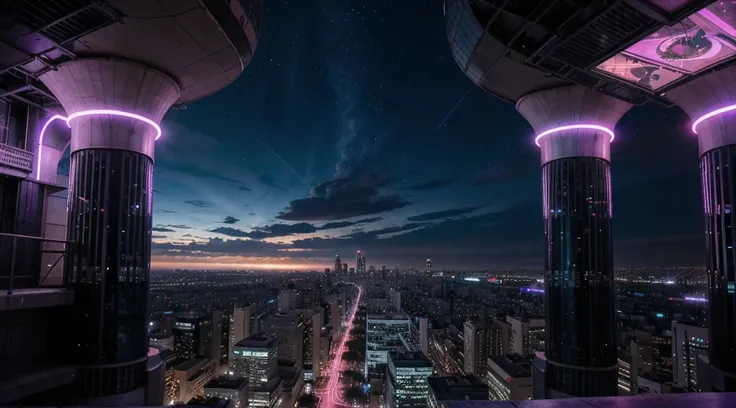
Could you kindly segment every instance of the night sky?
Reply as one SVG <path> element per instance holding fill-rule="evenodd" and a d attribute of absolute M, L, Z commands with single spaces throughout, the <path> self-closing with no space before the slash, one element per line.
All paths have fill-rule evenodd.
<path fill-rule="evenodd" d="M 251 64 L 233 85 L 182 110 L 172 110 L 163 121 L 164 135 L 158 143 L 156 155 L 153 268 L 265 268 L 322 269 L 330 266 L 336 253 L 354 267 L 356 249 L 365 251 L 368 265 L 423 268 L 424 259 L 431 258 L 436 269 L 543 268 L 543 238 L 539 157 L 531 128 L 512 106 L 485 93 L 467 79 L 452 59 L 445 34 L 442 1 L 269 0 L 261 40 Z M 688 118 L 678 109 L 649 105 L 632 109 L 618 124 L 612 152 L 615 267 L 704 265 L 704 249 L 697 144 L 688 128 Z"/>

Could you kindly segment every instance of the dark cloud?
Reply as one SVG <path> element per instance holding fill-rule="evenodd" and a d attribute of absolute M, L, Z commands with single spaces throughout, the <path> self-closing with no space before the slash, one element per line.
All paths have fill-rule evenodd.
<path fill-rule="evenodd" d="M 447 178 L 443 179 L 439 179 L 426 182 L 415 185 L 410 189 L 417 191 L 424 191 L 435 190 L 449 185 L 455 182 L 455 178 Z"/>
<path fill-rule="evenodd" d="M 153 239 L 166 239 L 167 237 L 166 235 L 158 234 L 154 234 L 150 237 Z"/>
<path fill-rule="evenodd" d="M 284 189 L 281 185 L 277 183 L 274 177 L 268 174 L 261 174 L 259 178 L 262 183 L 268 186 L 279 190 L 284 191 Z"/>
<path fill-rule="evenodd" d="M 287 208 L 276 217 L 285 220 L 299 221 L 316 220 L 340 220 L 358 216 L 376 214 L 401 208 L 411 203 L 397 194 L 384 194 L 379 190 L 391 183 L 392 179 L 386 175 L 377 173 L 361 175 L 353 173 L 349 177 L 339 178 L 324 182 L 312 188 L 309 197 L 292 201 Z"/>
<path fill-rule="evenodd" d="M 413 221 L 417 222 L 422 221 L 429 221 L 447 218 L 470 213 L 478 209 L 480 207 L 468 207 L 470 208 L 453 209 L 434 212 L 427 213 L 409 217 L 406 219 L 409 221 Z"/>
<path fill-rule="evenodd" d="M 171 210 L 161 209 L 154 212 L 159 213 L 164 213 L 171 214 L 176 213 L 178 212 Z"/>
<path fill-rule="evenodd" d="M 152 230 L 154 232 L 175 232 L 175 230 L 161 226 L 155 226 L 157 227 L 153 227 Z"/>
<path fill-rule="evenodd" d="M 234 224 L 240 221 L 240 220 L 232 216 L 227 216 L 222 222 L 222 223 L 227 224 Z"/>
<path fill-rule="evenodd" d="M 318 227 L 318 230 L 323 230 L 343 228 L 360 224 L 373 223 L 384 219 L 381 217 L 371 217 L 373 218 L 368 218 L 356 221 L 348 221 L 330 222 Z"/>
<path fill-rule="evenodd" d="M 169 224 L 164 226 L 167 227 L 181 229 L 191 229 L 192 227 L 188 225 L 178 224 L 177 226 L 176 224 L 172 225 L 173 224 Z"/>
<path fill-rule="evenodd" d="M 243 185 L 242 185 L 238 187 L 238 190 L 241 191 L 248 192 L 252 192 L 252 189 L 249 188 Z"/>
<path fill-rule="evenodd" d="M 250 212 L 249 215 L 252 216 L 256 216 L 256 213 L 252 212 Z"/>
<path fill-rule="evenodd" d="M 269 243 L 263 241 L 235 239 L 226 240 L 218 238 L 214 238 L 204 242 L 181 242 L 177 244 L 173 243 L 152 243 L 152 250 L 154 254 L 161 255 L 169 254 L 176 255 L 187 254 L 193 256 L 199 256 L 208 257 L 214 254 L 231 254 L 255 256 L 279 256 L 279 250 L 286 247 L 282 245 Z"/>
<path fill-rule="evenodd" d="M 188 200 L 184 201 L 184 202 L 191 205 L 196 207 L 203 208 L 209 207 L 212 205 L 208 202 L 203 200 Z"/>
<path fill-rule="evenodd" d="M 504 166 L 498 166 L 494 169 L 485 170 L 479 173 L 471 183 L 472 186 L 480 187 L 488 185 L 498 181 L 513 179 L 534 174 L 539 174 L 540 170 L 534 161 L 520 161 L 517 163 L 511 164 Z"/>
<path fill-rule="evenodd" d="M 368 231 L 361 231 L 344 236 L 343 238 L 353 238 L 357 237 L 370 238 L 377 238 L 381 235 L 396 234 L 394 233 L 404 232 L 426 227 L 432 224 L 430 223 L 410 223 L 405 225 L 397 226 L 391 226 L 376 230 Z"/>
<path fill-rule="evenodd" d="M 247 234 L 246 237 L 254 239 L 260 239 L 287 236 L 298 234 L 303 234 L 316 232 L 317 228 L 312 224 L 301 222 L 302 223 L 290 224 L 275 224 L 267 226 L 253 228 L 255 229 Z"/>
<path fill-rule="evenodd" d="M 237 229 L 229 227 L 219 227 L 208 231 L 232 237 L 247 237 L 248 233 L 244 231 Z"/>

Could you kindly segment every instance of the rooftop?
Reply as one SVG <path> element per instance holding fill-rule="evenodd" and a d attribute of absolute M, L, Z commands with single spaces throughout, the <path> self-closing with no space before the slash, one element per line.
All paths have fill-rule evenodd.
<path fill-rule="evenodd" d="M 432 364 L 422 352 L 419 351 L 415 352 L 389 352 L 389 359 L 395 366 L 406 367 L 432 367 Z"/>
<path fill-rule="evenodd" d="M 488 358 L 491 360 L 510 376 L 514 378 L 520 378 L 531 377 L 531 373 L 522 367 L 518 364 L 514 363 L 512 360 L 505 356 L 493 356 Z"/>
<path fill-rule="evenodd" d="M 204 388 L 234 389 L 239 390 L 244 389 L 248 384 L 248 378 L 243 377 L 237 378 L 224 376 L 220 376 L 213 379 L 206 384 Z"/>
<path fill-rule="evenodd" d="M 205 361 L 209 359 L 210 358 L 203 357 L 201 358 L 195 358 L 187 360 L 175 366 L 174 369 L 178 371 L 186 371 Z"/>
<path fill-rule="evenodd" d="M 477 377 L 473 375 L 467 375 L 463 376 L 435 377 L 428 377 L 429 386 L 438 401 L 467 400 L 488 400 L 488 387 Z"/>
<path fill-rule="evenodd" d="M 259 336 L 252 336 L 241 340 L 234 345 L 234 347 L 251 348 L 270 348 L 275 346 L 278 341 L 274 338 L 265 336 L 257 335 Z"/>
<path fill-rule="evenodd" d="M 457 401 L 447 402 L 443 404 L 445 408 L 570 408 L 688 408 L 694 407 L 701 408 L 724 408 L 736 406 L 736 393 L 692 393 L 690 394 L 657 395 L 622 397 L 579 398 L 555 400 L 517 401 Z"/>

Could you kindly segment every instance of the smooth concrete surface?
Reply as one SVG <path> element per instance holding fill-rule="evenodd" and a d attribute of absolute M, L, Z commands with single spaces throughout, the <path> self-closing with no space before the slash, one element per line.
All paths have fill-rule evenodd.
<path fill-rule="evenodd" d="M 74 293 L 65 289 L 53 288 L 26 288 L 22 289 L 16 289 L 9 295 L 6 290 L 0 290 L 0 312 L 16 310 L 30 309 L 61 306 L 72 304 L 74 299 Z"/>
<path fill-rule="evenodd" d="M 588 124 L 603 126 L 613 130 L 616 124 L 633 105 L 577 85 L 556 88 L 529 94 L 519 99 L 516 105 L 517 110 L 524 116 L 534 129 L 536 135 L 547 130 L 567 125 Z M 597 157 L 610 162 L 610 136 L 604 132 L 587 129 L 572 129 L 547 135 L 540 140 L 542 165 L 553 160 L 571 157 Z M 532 141 L 535 136 L 531 135 Z"/>
<path fill-rule="evenodd" d="M 171 78 L 159 71 L 141 64 L 121 60 L 97 58 L 99 59 L 78 59 L 61 64 L 57 70 L 45 73 L 40 78 L 62 105 L 68 116 L 78 112 L 97 109 L 112 109 L 140 115 L 159 123 L 167 111 L 179 97 L 179 87 Z M 83 149 L 91 148 L 128 150 L 146 155 L 153 159 L 154 155 L 156 130 L 151 125 L 139 120 L 125 117 L 109 115 L 95 115 L 76 118 L 71 121 L 71 153 Z"/>
<path fill-rule="evenodd" d="M 669 92 L 666 97 L 684 110 L 693 121 L 714 110 L 727 106 L 736 104 L 736 66 L 732 65 L 718 71 L 707 74 Z M 736 143 L 736 109 L 707 119 L 700 123 L 697 128 L 697 135 L 690 129 L 685 130 L 690 137 L 697 137 L 700 155 L 714 149 Z"/>

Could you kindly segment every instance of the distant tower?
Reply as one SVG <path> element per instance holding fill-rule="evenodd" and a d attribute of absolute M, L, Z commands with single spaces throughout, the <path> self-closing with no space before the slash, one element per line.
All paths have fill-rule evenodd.
<path fill-rule="evenodd" d="M 333 274 L 339 274 L 342 269 L 342 265 L 341 260 L 339 255 L 336 255 L 335 258 Z"/>
<path fill-rule="evenodd" d="M 366 274 L 366 260 L 365 255 L 362 251 L 358 250 L 356 254 L 356 271 L 357 275 L 361 276 L 365 276 Z"/>
<path fill-rule="evenodd" d="M 348 265 L 347 263 L 343 263 L 342 266 L 342 273 L 345 275 L 349 274 L 348 273 Z"/>
<path fill-rule="evenodd" d="M 431 259 L 427 259 L 426 262 L 426 273 L 427 275 L 431 275 L 432 273 L 432 263 Z"/>

